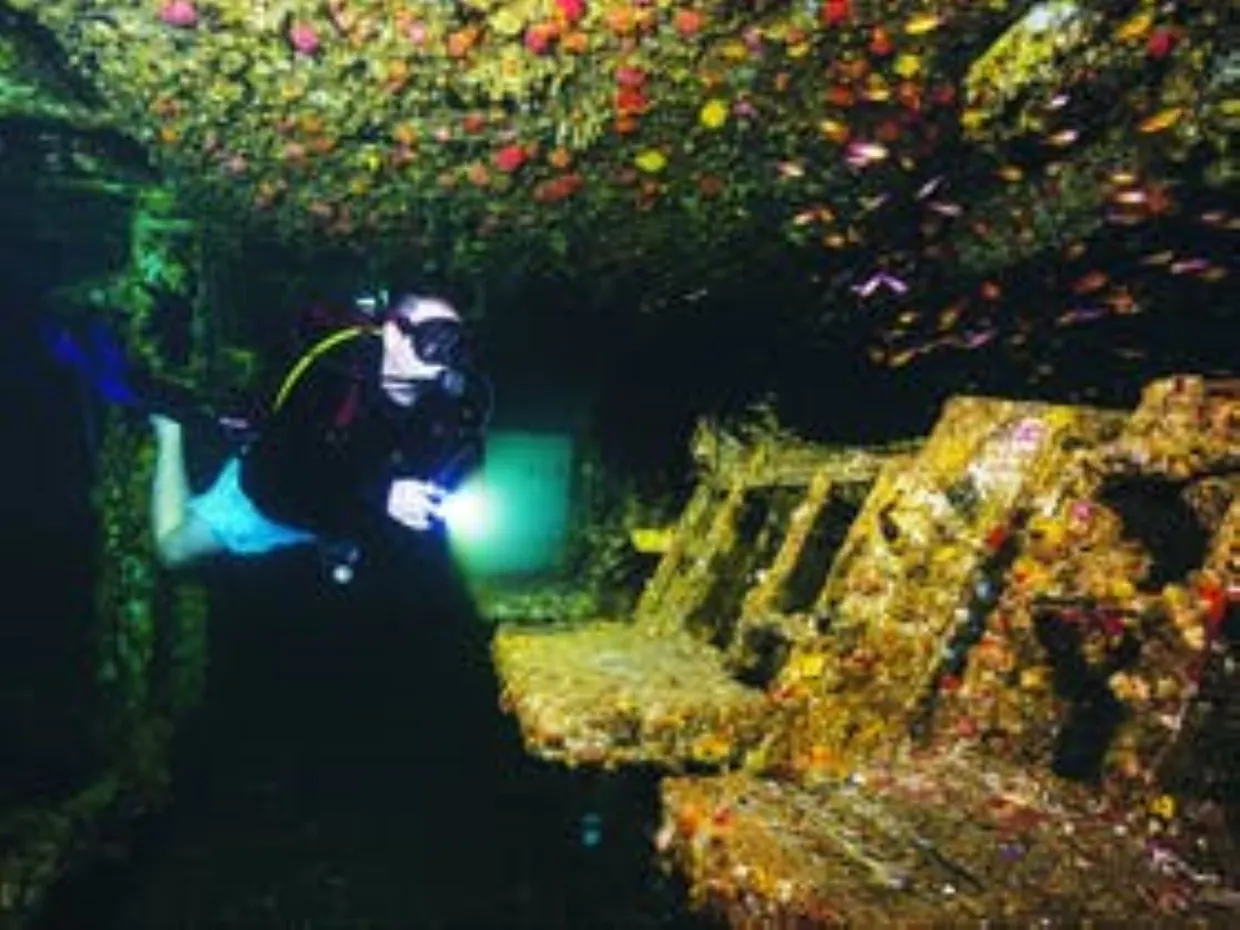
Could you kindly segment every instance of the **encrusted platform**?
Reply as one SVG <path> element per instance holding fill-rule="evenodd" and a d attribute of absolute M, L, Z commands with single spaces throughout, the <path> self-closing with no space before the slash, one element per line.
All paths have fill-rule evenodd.
<path fill-rule="evenodd" d="M 664 823 L 656 841 L 666 857 L 687 875 L 695 903 L 737 927 L 953 927 L 990 925 L 1051 927 L 1106 926 L 1235 926 L 1235 901 L 1221 886 L 1195 881 L 1196 872 L 1169 845 L 1148 840 L 1145 816 L 1107 809 L 1089 792 L 1046 781 L 995 761 L 945 754 L 860 770 L 848 779 L 803 786 L 737 773 L 716 777 L 674 777 L 663 781 Z"/>
<path fill-rule="evenodd" d="M 871 482 L 884 463 L 916 446 L 905 442 L 881 449 L 829 449 L 777 434 L 746 443 L 703 426 L 694 438 L 694 454 L 702 469 L 700 483 L 685 508 L 669 546 L 643 594 L 632 623 L 602 622 L 553 628 L 504 625 L 496 632 L 493 653 L 508 707 L 516 714 L 531 752 L 571 764 L 648 762 L 678 768 L 691 764 L 725 765 L 740 762 L 771 733 L 772 714 L 783 713 L 765 689 L 741 685 L 735 674 L 744 657 L 728 643 L 741 644 L 753 618 L 777 613 L 780 588 L 792 577 L 816 522 L 832 493 Z M 816 593 L 829 564 L 829 553 L 818 558 L 808 592 Z"/>
<path fill-rule="evenodd" d="M 504 686 L 503 700 L 518 718 L 527 747 L 538 755 L 571 763 L 655 763 L 675 768 L 688 761 L 714 765 L 737 761 L 764 736 L 769 708 L 765 692 L 740 685 L 726 672 L 717 651 L 687 635 L 656 636 L 629 623 L 599 622 L 562 630 L 547 628 L 506 630 L 493 651 Z"/>

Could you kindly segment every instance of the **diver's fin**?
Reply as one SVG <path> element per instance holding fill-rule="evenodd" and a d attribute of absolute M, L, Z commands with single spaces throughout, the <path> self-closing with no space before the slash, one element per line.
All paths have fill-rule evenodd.
<path fill-rule="evenodd" d="M 256 436 L 257 426 L 253 418 L 222 413 L 192 390 L 174 383 L 158 380 L 139 368 L 131 369 L 119 340 L 102 322 L 95 321 L 79 332 L 62 323 L 44 321 L 40 326 L 42 340 L 54 359 L 77 374 L 85 392 L 106 403 L 121 407 L 137 416 L 161 415 L 195 428 L 202 427 L 220 431 L 230 445 L 242 447 Z"/>
<path fill-rule="evenodd" d="M 139 398 L 126 379 L 126 364 L 123 350 L 113 334 L 102 323 L 95 321 L 88 326 L 85 333 L 76 333 L 66 324 L 43 320 L 40 326 L 42 340 L 55 361 L 75 371 L 86 386 L 106 402 L 126 406 L 138 406 Z"/>

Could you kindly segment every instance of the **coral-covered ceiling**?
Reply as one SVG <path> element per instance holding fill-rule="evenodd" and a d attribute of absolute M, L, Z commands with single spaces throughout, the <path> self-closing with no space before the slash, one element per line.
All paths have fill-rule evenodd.
<path fill-rule="evenodd" d="M 910 263 L 949 263 L 979 275 L 1090 235 L 1105 224 L 1136 225 L 1170 209 L 1168 183 L 1220 187 L 1234 182 L 1240 79 L 1236 3 L 1074 0 L 809 0 L 805 2 L 673 2 L 666 0 L 8 0 L 55 35 L 77 70 L 99 87 L 111 120 L 147 144 L 158 162 L 204 203 L 302 240 L 336 240 L 361 247 L 448 252 L 454 269 L 467 269 L 533 250 L 569 269 L 596 270 L 668 255 L 711 257 L 739 237 L 833 253 L 878 255 L 880 275 L 855 282 L 862 291 L 898 290 Z"/>

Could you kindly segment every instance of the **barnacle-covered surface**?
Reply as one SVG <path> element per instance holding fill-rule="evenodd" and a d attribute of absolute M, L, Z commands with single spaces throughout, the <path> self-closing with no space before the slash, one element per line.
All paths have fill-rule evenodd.
<path fill-rule="evenodd" d="M 1230 667 L 1230 649 L 1221 637 L 1221 623 L 1237 591 L 1237 547 L 1233 518 L 1237 489 L 1234 456 L 1240 440 L 1234 431 L 1235 394 L 1196 378 L 1173 378 L 1151 384 L 1118 440 L 1092 451 L 1082 450 L 1056 498 L 1038 501 L 1038 514 L 1026 528 L 1020 554 L 1011 565 L 1002 596 L 972 653 L 964 676 L 939 681 L 943 732 L 955 741 L 980 742 L 1011 759 L 1077 776 L 1096 767 L 1108 791 L 1140 805 L 1170 779 L 1171 758 L 1185 765 L 1184 740 L 1197 744 L 1203 720 L 1226 699 L 1201 697 L 1203 676 L 1211 666 Z M 1152 550 L 1127 532 L 1122 515 L 1101 496 L 1108 471 L 1173 477 L 1186 483 L 1177 494 L 1194 515 L 1207 547 L 1202 564 L 1184 577 L 1151 583 Z M 1229 436 L 1210 438 L 1211 422 L 1234 429 Z M 1196 777 L 1217 781 L 1217 776 L 1201 769 Z M 1230 746 L 1221 727 L 1213 734 Z"/>
<path fill-rule="evenodd" d="M 602 0 L 484 0 L 447 4 L 425 0 L 287 0 L 258 4 L 237 0 L 164 0 L 141 4 L 85 0 L 7 0 L 52 32 L 80 74 L 100 89 L 108 119 L 126 127 L 204 204 L 225 203 L 300 239 L 330 238 L 440 256 L 465 270 L 535 246 L 553 262 L 597 273 L 640 258 L 693 275 L 710 266 L 711 250 L 755 229 L 816 249 L 883 248 L 884 201 L 910 197 L 937 173 L 959 178 L 948 197 L 933 198 L 922 261 L 963 261 L 984 270 L 1091 232 L 1108 192 L 1106 179 L 1121 173 L 1142 184 L 1174 176 L 1219 182 L 1236 172 L 1228 135 L 1236 120 L 1235 18 L 1225 4 L 992 0 L 831 0 L 753 5 Z M 961 215 L 943 200 L 967 200 Z"/>
<path fill-rule="evenodd" d="M 1185 375 L 1177 378 L 1161 379 L 1147 386 L 1142 395 L 1140 403 L 1119 440 L 1106 458 L 1104 467 L 1111 470 L 1162 474 L 1172 479 L 1181 480 L 1235 469 L 1240 460 L 1240 385 L 1233 381 L 1214 381 L 1198 376 Z"/>
<path fill-rule="evenodd" d="M 695 902 L 735 926 L 957 926 L 991 922 L 1046 926 L 1110 925 L 1146 919 L 1160 926 L 1230 926 L 1229 898 L 1218 874 L 1197 871 L 1168 846 L 1151 839 L 1147 812 L 1108 807 L 1087 790 L 993 760 L 960 753 L 943 753 L 858 769 L 848 778 L 803 785 L 735 773 L 717 777 L 674 777 L 663 781 L 664 822 L 656 841 L 666 857 L 688 876 Z M 1203 847 L 1214 838 L 1199 835 Z"/>
<path fill-rule="evenodd" d="M 976 542 L 985 555 L 970 571 L 972 582 L 945 586 L 965 596 L 919 612 L 912 635 L 886 642 L 859 668 L 839 616 L 816 650 L 800 644 L 771 692 L 781 702 L 809 699 L 805 713 L 784 716 L 787 728 L 750 767 L 763 778 L 673 779 L 665 783 L 666 818 L 659 844 L 690 878 L 699 901 L 735 925 L 801 919 L 816 925 L 903 921 L 943 924 L 980 919 L 1116 920 L 1135 915 L 1224 927 L 1232 921 L 1235 848 L 1223 813 L 1234 803 L 1235 660 L 1220 626 L 1235 595 L 1234 435 L 1211 442 L 1200 435 L 1213 422 L 1228 430 L 1235 412 L 1233 386 L 1180 377 L 1149 385 L 1141 409 L 1129 419 L 1104 411 L 1046 408 L 1062 431 L 1050 468 L 1029 470 L 1019 501 L 1027 516 Z M 1107 469 L 1125 469 L 1190 480 L 1185 495 L 1210 539 L 1202 569 L 1157 590 L 1145 584 L 1154 552 L 1125 532 L 1122 515 L 1105 503 Z M 981 457 L 956 429 L 952 444 L 928 438 L 924 460 L 954 446 L 961 455 L 954 473 L 969 472 Z M 861 642 L 898 612 L 889 607 L 861 624 Z M 897 476 L 889 473 L 871 492 L 871 506 L 888 500 Z M 838 590 L 848 591 L 863 575 L 839 560 Z M 925 604 L 932 587 L 905 585 L 916 602 Z M 927 622 L 937 615 L 950 621 L 945 639 Z M 856 534 L 879 512 L 867 508 L 854 526 Z M 891 527 L 883 544 L 908 532 L 903 524 Z M 1167 415 L 1167 401 L 1191 408 Z M 927 520 L 940 510 L 928 505 L 918 509 Z M 900 577 L 890 565 L 881 577 Z"/>
<path fill-rule="evenodd" d="M 782 699 L 802 706 L 807 721 L 792 751 L 807 764 L 820 755 L 846 766 L 851 754 L 864 757 L 917 724 L 918 706 L 937 677 L 959 674 L 972 641 L 1001 593 L 1003 570 L 1010 559 L 1008 539 L 1035 490 L 1057 483 L 1066 457 L 1064 447 L 1097 442 L 1106 429 L 1118 430 L 1123 413 L 976 398 L 953 398 L 920 453 L 908 466 L 887 472 L 869 496 L 842 547 L 814 610 L 817 634 L 797 643 L 775 686 Z"/>

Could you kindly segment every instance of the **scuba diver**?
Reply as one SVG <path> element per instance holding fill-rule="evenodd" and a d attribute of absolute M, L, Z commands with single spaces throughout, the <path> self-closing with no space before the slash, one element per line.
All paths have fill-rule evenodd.
<path fill-rule="evenodd" d="M 148 409 L 156 444 L 150 518 L 157 556 L 164 567 L 175 569 L 221 554 L 250 558 L 295 545 L 317 544 L 333 580 L 348 583 L 361 553 L 360 541 L 387 520 L 421 533 L 441 526 L 444 497 L 481 462 L 483 437 L 491 406 L 490 383 L 477 373 L 460 314 L 444 299 L 410 294 L 389 303 L 383 293 L 357 301 L 366 322 L 338 330 L 315 344 L 288 373 L 263 424 L 244 446 L 226 461 L 214 482 L 204 493 L 191 494 L 185 464 L 182 424 L 176 413 Z"/>
<path fill-rule="evenodd" d="M 489 388 L 475 372 L 462 321 L 455 308 L 440 298 L 408 294 L 389 304 L 383 294 L 359 300 L 358 307 L 372 322 L 341 329 L 317 343 L 293 368 L 278 391 L 272 411 L 255 438 L 225 464 L 210 489 L 191 496 L 186 475 L 181 423 L 157 412 L 150 417 L 157 444 L 151 503 L 151 523 L 158 556 L 164 566 L 175 569 L 217 554 L 255 556 L 298 544 L 317 543 L 335 580 L 347 582 L 360 555 L 359 542 L 380 514 L 416 532 L 433 529 L 446 494 L 481 462 L 482 440 L 490 405 Z"/>

